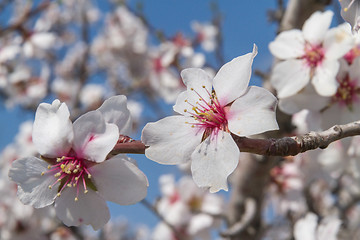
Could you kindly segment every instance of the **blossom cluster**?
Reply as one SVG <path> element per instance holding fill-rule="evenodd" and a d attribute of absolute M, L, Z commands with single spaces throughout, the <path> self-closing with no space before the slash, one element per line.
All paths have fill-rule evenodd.
<path fill-rule="evenodd" d="M 15 1 L 13 10 L 19 13 L 0 34 L 0 91 L 8 107 L 17 105 L 35 112 L 35 121 L 24 123 L 14 143 L 5 148 L 1 154 L 0 171 L 0 239 L 76 239 L 79 233 L 84 239 L 185 240 L 213 239 L 213 230 L 222 231 L 223 237 L 240 236 L 268 239 L 312 239 L 320 240 L 357 238 L 360 224 L 360 210 L 358 202 L 360 195 L 360 136 L 334 141 L 326 149 L 305 152 L 295 156 L 261 158 L 245 153 L 247 141 L 262 138 L 302 135 L 306 137 L 308 132 L 325 130 L 337 124 L 344 124 L 360 120 L 360 79 L 359 0 L 340 0 L 342 17 L 349 22 L 332 27 L 333 11 L 315 12 L 305 21 L 301 29 L 282 31 L 268 46 L 276 61 L 263 87 L 249 86 L 258 49 L 255 43 L 252 51 L 228 61 L 216 70 L 205 58 L 218 49 L 222 29 L 215 23 L 192 22 L 193 37 L 180 32 L 169 36 L 154 29 L 138 10 L 133 10 L 124 3 L 114 1 L 114 8 L 104 14 L 89 0 L 65 0 L 60 2 L 46 1 L 38 4 L 21 6 L 20 1 Z M 141 202 L 157 215 L 161 221 L 152 230 L 141 227 L 130 235 L 126 221 L 111 221 L 107 201 L 122 205 L 129 205 Z M 153 185 L 134 160 L 125 154 L 135 152 L 144 154 L 149 159 L 160 164 L 186 166 L 188 172 L 178 179 L 171 174 L 159 176 L 160 195 L 153 205 L 144 198 Z M 168 116 L 154 122 L 145 123 L 144 119 L 165 115 L 161 108 L 172 103 L 175 116 Z M 95 35 L 89 31 L 97 25 L 103 26 Z M 89 225 L 100 233 L 91 232 L 82 225 Z M 129 137 L 143 125 L 136 138 Z M 40 16 L 31 19 L 39 11 Z M 68 226 L 82 227 L 76 230 Z"/>

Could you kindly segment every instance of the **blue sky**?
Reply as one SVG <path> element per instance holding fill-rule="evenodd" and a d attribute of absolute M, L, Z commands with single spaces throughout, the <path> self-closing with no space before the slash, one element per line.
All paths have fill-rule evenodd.
<path fill-rule="evenodd" d="M 272 61 L 272 57 L 268 49 L 268 43 L 274 39 L 277 26 L 267 21 L 267 11 L 276 7 L 276 0 L 259 0 L 253 1 L 226 0 L 222 1 L 217 1 L 224 18 L 223 26 L 222 30 L 224 39 L 224 52 L 225 60 L 229 61 L 233 58 L 247 53 L 252 51 L 254 42 L 258 47 L 258 54 L 254 61 L 253 69 L 259 69 L 265 71 L 271 66 Z M 191 21 L 196 20 L 200 22 L 207 22 L 211 20 L 210 1 L 202 0 L 161 0 L 145 1 L 143 3 L 145 16 L 152 25 L 162 30 L 169 36 L 173 35 L 178 32 L 183 32 L 187 35 L 191 36 L 192 32 L 190 26 Z M 19 124 L 24 121 L 34 117 L 32 112 L 22 112 L 19 108 L 7 109 L 2 105 L 0 105 L 0 120 L 1 124 L 0 139 L 0 149 L 3 149 L 6 145 L 10 143 L 17 132 Z M 133 156 L 138 162 L 140 168 L 148 177 L 150 185 L 147 199 L 153 202 L 158 195 L 158 184 L 157 179 L 160 174 L 171 173 L 178 174 L 177 168 L 173 166 L 168 166 L 160 165 L 147 159 L 143 156 Z M 157 223 L 158 219 L 140 204 L 136 204 L 132 206 L 122 206 L 111 204 L 112 217 L 121 216 L 128 218 L 131 223 L 136 224 L 144 223 L 152 227 Z M 259 78 L 253 77 L 251 84 L 261 85 Z M 100 6 L 103 10 L 108 8 L 102 2 Z M 129 1 L 132 6 L 136 5 L 136 1 Z M 139 132 L 137 135 L 139 139 Z"/>

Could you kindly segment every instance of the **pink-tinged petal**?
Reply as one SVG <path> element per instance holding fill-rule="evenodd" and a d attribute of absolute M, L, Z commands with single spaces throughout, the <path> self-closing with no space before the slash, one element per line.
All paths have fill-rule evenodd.
<path fill-rule="evenodd" d="M 193 118 L 181 116 L 170 116 L 153 123 L 147 123 L 142 132 L 142 142 L 149 147 L 145 151 L 145 155 L 152 160 L 162 164 L 179 164 L 188 162 L 193 151 L 195 150 L 196 146 L 200 144 L 204 130 L 192 127 L 191 122 L 194 122 Z"/>
<path fill-rule="evenodd" d="M 336 60 L 342 57 L 348 52 L 355 46 L 355 42 L 353 37 L 351 33 L 345 28 L 349 26 L 346 22 L 346 25 L 341 25 L 335 28 L 331 29 L 326 33 L 324 41 L 323 46 L 325 50 L 325 55 L 326 59 Z"/>
<path fill-rule="evenodd" d="M 291 59 L 276 64 L 274 68 L 273 73 L 270 80 L 273 87 L 277 90 L 278 98 L 283 98 L 291 96 L 295 94 L 305 87 L 310 80 L 310 67 L 306 65 L 304 61 L 300 59 Z"/>
<path fill-rule="evenodd" d="M 126 96 L 122 95 L 117 95 L 119 96 L 114 96 L 104 101 L 104 103 L 96 110 L 99 110 L 102 114 L 106 122 L 116 124 L 119 130 L 119 134 L 125 135 L 129 135 L 131 133 L 132 127 L 132 123 L 131 119 L 130 112 L 127 107 L 127 100 Z"/>
<path fill-rule="evenodd" d="M 307 109 L 313 111 L 319 111 L 329 104 L 331 98 L 329 97 L 324 97 L 317 94 L 315 90 L 311 84 L 308 84 L 301 92 L 297 94 L 290 97 L 284 98 L 279 100 L 279 105 L 278 105 L 280 110 L 288 114 L 293 114 L 298 112 L 304 109 Z"/>
<path fill-rule="evenodd" d="M 181 76 L 185 85 L 187 86 L 187 90 L 183 92 L 179 95 L 173 108 L 177 112 L 181 114 L 189 116 L 191 112 L 195 112 L 192 109 L 196 102 L 203 101 L 208 102 L 210 98 L 209 92 L 211 95 L 212 89 L 212 81 L 210 77 L 204 70 L 197 68 L 189 68 L 185 69 L 181 72 Z M 202 100 L 198 99 L 202 98 Z"/>
<path fill-rule="evenodd" d="M 72 123 L 69 118 L 70 114 L 66 104 L 62 103 L 58 100 L 54 100 L 52 104 L 42 103 L 38 106 L 36 113 L 35 118 L 33 129 L 32 139 L 37 149 L 41 155 L 51 158 L 60 157 L 68 153 L 72 145 L 73 137 L 73 128 Z"/>
<path fill-rule="evenodd" d="M 335 94 L 337 90 L 338 86 L 338 83 L 336 79 L 336 76 L 338 72 L 340 65 L 338 61 L 334 60 L 326 60 L 328 61 L 324 61 L 321 65 L 316 68 L 315 73 L 312 79 L 312 83 L 315 88 L 315 89 L 319 95 L 324 96 L 331 96 Z"/>
<path fill-rule="evenodd" d="M 277 100 L 275 96 L 271 93 L 265 89 L 260 87 L 252 86 L 248 90 L 243 96 L 238 99 L 232 104 L 228 113 L 227 112 L 228 126 L 230 131 L 235 134 L 239 136 L 247 136 L 261 133 L 266 131 L 275 130 L 279 129 L 276 119 L 275 109 L 276 109 Z"/>
<path fill-rule="evenodd" d="M 104 161 L 109 152 L 111 151 L 117 142 L 119 135 L 117 126 L 113 124 L 106 123 L 100 111 L 93 111 L 85 114 L 78 118 L 73 124 L 74 128 L 74 149 L 78 157 L 86 159 L 92 161 L 96 162 L 100 162 Z"/>
<path fill-rule="evenodd" d="M 282 32 L 277 36 L 273 42 L 270 42 L 269 47 L 270 52 L 276 57 L 280 59 L 298 58 L 304 55 L 304 52 L 305 40 L 301 31 L 297 29 Z"/>
<path fill-rule="evenodd" d="M 42 208 L 52 204 L 56 196 L 58 189 L 59 183 L 53 185 L 56 181 L 57 180 L 53 177 L 53 173 L 45 173 L 49 170 L 47 168 L 48 164 L 44 161 L 35 157 L 27 157 L 29 158 L 24 158 L 14 161 L 10 170 L 9 171 L 9 177 L 12 181 L 16 182 L 19 186 L 18 191 L 18 196 L 21 202 L 27 205 L 31 205 L 36 208 Z M 50 190 L 49 186 L 54 185 Z"/>
<path fill-rule="evenodd" d="M 308 20 L 306 20 L 304 24 L 302 29 L 305 40 L 311 43 L 312 44 L 321 44 L 324 39 L 324 37 L 330 26 L 332 19 L 333 15 L 333 11 L 318 12 L 320 11 L 313 13 Z"/>
<path fill-rule="evenodd" d="M 233 101 L 237 98 L 241 96 L 246 90 L 249 83 L 252 71 L 252 65 L 254 57 L 257 55 L 257 47 L 254 43 L 253 52 L 236 58 L 222 66 L 214 78 L 213 85 L 215 91 L 221 105 L 224 106 Z"/>
<path fill-rule="evenodd" d="M 78 226 L 83 224 L 92 226 L 94 230 L 97 230 L 104 226 L 110 219 L 110 213 L 105 201 L 99 194 L 92 190 L 89 190 L 85 195 L 83 186 L 79 185 L 78 201 L 75 201 L 75 197 L 77 196 L 77 187 L 73 187 L 67 188 L 63 191 L 60 197 L 55 200 L 55 206 L 56 214 L 63 223 L 68 226 Z"/>
<path fill-rule="evenodd" d="M 89 169 L 94 177 L 94 183 L 97 188 L 100 195 L 104 197 L 107 201 L 111 201 L 117 203 L 121 205 L 128 205 L 133 204 L 140 201 L 145 198 L 147 192 L 148 182 L 146 177 L 142 171 L 138 169 L 135 165 L 119 156 L 115 156 L 110 159 L 103 162 L 94 166 Z"/>
<path fill-rule="evenodd" d="M 191 156 L 192 161 L 191 168 L 194 181 L 200 187 L 209 187 L 211 193 L 217 192 L 222 189 L 226 191 L 228 190 L 227 178 L 235 169 L 238 164 L 240 152 L 238 147 L 229 132 L 219 131 L 218 135 L 211 135 L 197 147 Z"/>

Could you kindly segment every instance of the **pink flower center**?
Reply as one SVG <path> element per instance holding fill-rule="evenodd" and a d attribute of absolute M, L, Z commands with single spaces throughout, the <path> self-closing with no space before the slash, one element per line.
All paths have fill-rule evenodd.
<path fill-rule="evenodd" d="M 354 59 L 358 57 L 359 55 L 360 57 L 360 45 L 358 45 L 354 47 L 348 52 L 344 55 L 344 59 L 346 60 L 348 64 L 352 64 Z"/>
<path fill-rule="evenodd" d="M 59 187 L 57 196 L 59 197 L 65 188 L 76 187 L 77 191 L 75 201 L 78 201 L 79 190 L 79 186 L 83 185 L 85 195 L 88 191 L 88 187 L 96 191 L 96 187 L 91 180 L 91 175 L 88 168 L 92 163 L 84 159 L 78 158 L 77 159 L 76 154 L 69 154 L 69 156 L 64 156 L 54 159 L 50 159 L 44 158 L 44 160 L 50 163 L 48 166 L 48 171 L 42 173 L 41 175 L 45 175 L 47 173 L 51 173 L 57 180 L 51 185 L 49 185 L 49 190 L 60 181 L 60 185 Z"/>
<path fill-rule="evenodd" d="M 305 59 L 306 63 L 309 67 L 314 68 L 321 64 L 324 58 L 324 50 L 321 45 L 312 45 L 307 43 L 305 46 L 305 53 L 303 57 L 301 58 Z"/>
<path fill-rule="evenodd" d="M 192 107 L 193 112 L 190 113 L 197 122 L 196 123 L 192 123 L 192 127 L 198 127 L 206 130 L 204 134 L 203 141 L 208 136 L 214 133 L 216 134 L 220 130 L 229 132 L 228 128 L 228 124 L 224 107 L 221 106 L 216 96 L 215 91 L 210 92 L 206 90 L 209 97 L 210 97 L 208 102 L 196 91 L 192 88 L 191 90 L 196 92 L 195 93 L 199 96 L 199 100 L 194 105 L 185 100 L 185 102 L 189 103 Z M 206 89 L 205 86 L 202 88 Z"/>
<path fill-rule="evenodd" d="M 341 105 L 347 106 L 351 111 L 354 102 L 358 100 L 358 95 L 360 95 L 360 88 L 357 84 L 356 80 L 351 80 L 348 74 L 347 74 L 345 78 L 340 80 L 338 78 L 339 86 L 336 93 L 333 97 L 333 102 L 337 102 Z"/>

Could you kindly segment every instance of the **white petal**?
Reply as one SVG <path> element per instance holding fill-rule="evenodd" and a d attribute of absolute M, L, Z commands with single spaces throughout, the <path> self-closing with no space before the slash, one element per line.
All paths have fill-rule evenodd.
<path fill-rule="evenodd" d="M 67 154 L 71 147 L 73 139 L 73 129 L 72 124 L 69 118 L 70 114 L 66 104 L 62 103 L 58 100 L 54 100 L 52 104 L 42 103 L 38 107 L 36 112 L 35 119 L 33 129 L 32 139 L 37 149 L 41 155 L 48 157 L 60 157 Z"/>
<path fill-rule="evenodd" d="M 231 105 L 229 112 L 227 113 L 228 125 L 230 131 L 235 134 L 241 136 L 247 136 L 256 134 L 271 130 L 278 130 L 278 125 L 276 119 L 275 109 L 276 109 L 277 100 L 274 95 L 265 89 L 260 87 L 253 86 L 249 87 L 248 91 Z"/>
<path fill-rule="evenodd" d="M 335 60 L 329 60 L 325 61 L 320 65 L 316 68 L 315 73 L 312 79 L 312 83 L 315 88 L 315 89 L 319 95 L 324 96 L 331 96 L 335 94 L 337 90 L 338 84 L 336 77 L 337 74 L 340 66 L 339 62 Z"/>
<path fill-rule="evenodd" d="M 283 98 L 291 96 L 295 94 L 305 87 L 310 80 L 310 68 L 305 64 L 303 60 L 299 59 L 291 59 L 276 64 L 273 71 L 270 81 L 273 86 L 276 90 L 279 98 Z"/>
<path fill-rule="evenodd" d="M 226 104 L 230 103 L 243 94 L 246 90 L 250 80 L 252 69 L 253 58 L 257 55 L 257 47 L 254 43 L 253 52 L 245 55 L 240 56 L 236 58 L 222 66 L 214 78 L 213 85 L 215 91 L 221 105 L 221 106 L 225 106 Z"/>
<path fill-rule="evenodd" d="M 214 222 L 214 218 L 209 215 L 203 214 L 196 214 L 190 220 L 188 228 L 187 228 L 189 235 L 193 236 L 198 234 L 205 230 L 210 230 Z"/>
<path fill-rule="evenodd" d="M 31 205 L 37 208 L 42 208 L 49 205 L 53 203 L 57 193 L 58 189 L 59 183 L 55 184 L 50 190 L 49 186 L 55 183 L 56 180 L 53 176 L 54 173 L 45 173 L 43 176 L 42 173 L 48 171 L 47 166 L 49 164 L 42 160 L 35 157 L 29 157 L 27 158 L 19 159 L 14 161 L 11 168 L 9 172 L 9 177 L 12 181 L 16 182 L 19 186 L 18 196 L 22 203 Z"/>
<path fill-rule="evenodd" d="M 331 59 L 335 60 L 340 58 L 342 57 L 355 46 L 355 44 L 353 36 L 343 27 L 346 27 L 342 25 L 335 28 L 331 29 L 326 33 L 324 41 L 323 46 L 325 50 L 325 55 L 326 59 Z"/>
<path fill-rule="evenodd" d="M 148 182 L 146 177 L 143 172 L 138 169 L 135 165 L 119 156 L 115 156 L 110 159 L 105 161 L 90 168 L 89 170 L 94 177 L 94 183 L 97 188 L 100 195 L 104 197 L 107 201 L 111 201 L 117 203 L 121 205 L 128 205 L 136 203 L 145 198 L 147 192 Z"/>
<path fill-rule="evenodd" d="M 106 123 L 100 111 L 92 111 L 83 115 L 76 120 L 73 125 L 74 127 L 74 149 L 77 154 L 77 157 L 83 158 L 91 161 L 100 162 L 104 161 L 107 155 L 113 148 L 117 142 L 119 135 L 117 126 L 113 124 Z"/>
<path fill-rule="evenodd" d="M 104 118 L 107 123 L 113 123 L 118 126 L 119 132 L 119 134 L 125 135 L 129 135 L 131 133 L 132 127 L 132 123 L 130 115 L 130 112 L 127 107 L 127 100 L 126 96 L 122 95 L 117 95 L 119 96 L 114 96 L 104 101 L 104 103 L 96 110 L 98 110 L 102 113 Z"/>
<path fill-rule="evenodd" d="M 284 98 L 279 100 L 279 109 L 288 114 L 293 114 L 300 111 L 304 109 L 308 109 L 314 111 L 319 111 L 325 107 L 326 106 L 327 106 L 331 98 L 329 97 L 325 97 L 318 95 L 311 84 L 308 84 L 301 92 L 297 94 L 290 97 Z"/>
<path fill-rule="evenodd" d="M 50 48 L 53 47 L 56 41 L 56 35 L 52 33 L 44 32 L 40 32 L 42 33 L 35 33 L 35 34 L 31 36 L 30 40 L 35 46 L 45 50 Z"/>
<path fill-rule="evenodd" d="M 315 237 L 316 232 L 317 222 L 317 217 L 316 215 L 312 213 L 308 213 L 304 218 L 300 219 L 295 223 L 294 228 L 294 236 L 295 240 L 303 240 L 307 239 L 308 240 L 316 240 L 316 235 Z"/>
<path fill-rule="evenodd" d="M 326 217 L 320 222 L 322 223 L 318 226 L 317 235 L 317 239 L 322 240 L 336 240 L 338 239 L 337 235 L 339 230 L 342 223 L 342 221 L 341 220 L 334 217 Z"/>
<path fill-rule="evenodd" d="M 209 92 L 211 95 L 212 89 L 212 81 L 210 77 L 204 70 L 197 68 L 189 68 L 185 69 L 181 72 L 181 76 L 185 85 L 187 86 L 187 90 L 183 92 L 179 95 L 173 108 L 177 112 L 184 115 L 191 115 L 188 113 L 193 112 L 192 108 L 198 101 L 199 103 L 199 98 L 203 98 L 203 101 L 208 102 L 210 98 Z M 186 112 L 184 111 L 186 108 Z"/>
<path fill-rule="evenodd" d="M 227 179 L 230 174 L 234 171 L 238 163 L 240 155 L 239 149 L 229 133 L 220 130 L 217 135 L 210 136 L 197 147 L 191 156 L 192 162 L 191 169 L 194 181 L 200 187 L 210 187 L 210 192 L 214 193 L 222 189 L 226 191 L 228 190 Z"/>
<path fill-rule="evenodd" d="M 304 24 L 302 29 L 305 40 L 306 40 L 312 44 L 321 44 L 324 38 L 325 34 L 328 30 L 332 21 L 333 13 L 332 11 L 327 11 L 323 12 L 323 13 L 318 11 L 318 12 L 313 13 L 308 20 L 306 20 Z"/>
<path fill-rule="evenodd" d="M 303 35 L 301 31 L 297 29 L 282 32 L 277 36 L 273 42 L 270 42 L 269 47 L 270 52 L 276 57 L 280 59 L 298 58 L 304 55 L 304 51 L 305 41 Z"/>
<path fill-rule="evenodd" d="M 82 224 L 91 225 L 95 231 L 104 226 L 110 219 L 110 213 L 105 201 L 99 194 L 92 190 L 89 190 L 85 195 L 83 186 L 80 183 L 78 191 L 76 187 L 65 188 L 60 197 L 55 200 L 55 206 L 56 214 L 63 223 L 68 226 L 78 226 Z M 79 192 L 78 197 L 78 201 L 75 201 L 75 197 L 77 196 L 77 191 Z"/>
<path fill-rule="evenodd" d="M 196 146 L 200 144 L 204 131 L 195 127 L 193 129 L 190 123 L 186 122 L 194 122 L 193 118 L 181 116 L 170 116 L 153 123 L 148 123 L 144 128 L 142 132 L 142 142 L 149 147 L 145 151 L 145 155 L 152 160 L 162 164 L 179 164 L 188 162 L 193 151 L 195 150 Z"/>

